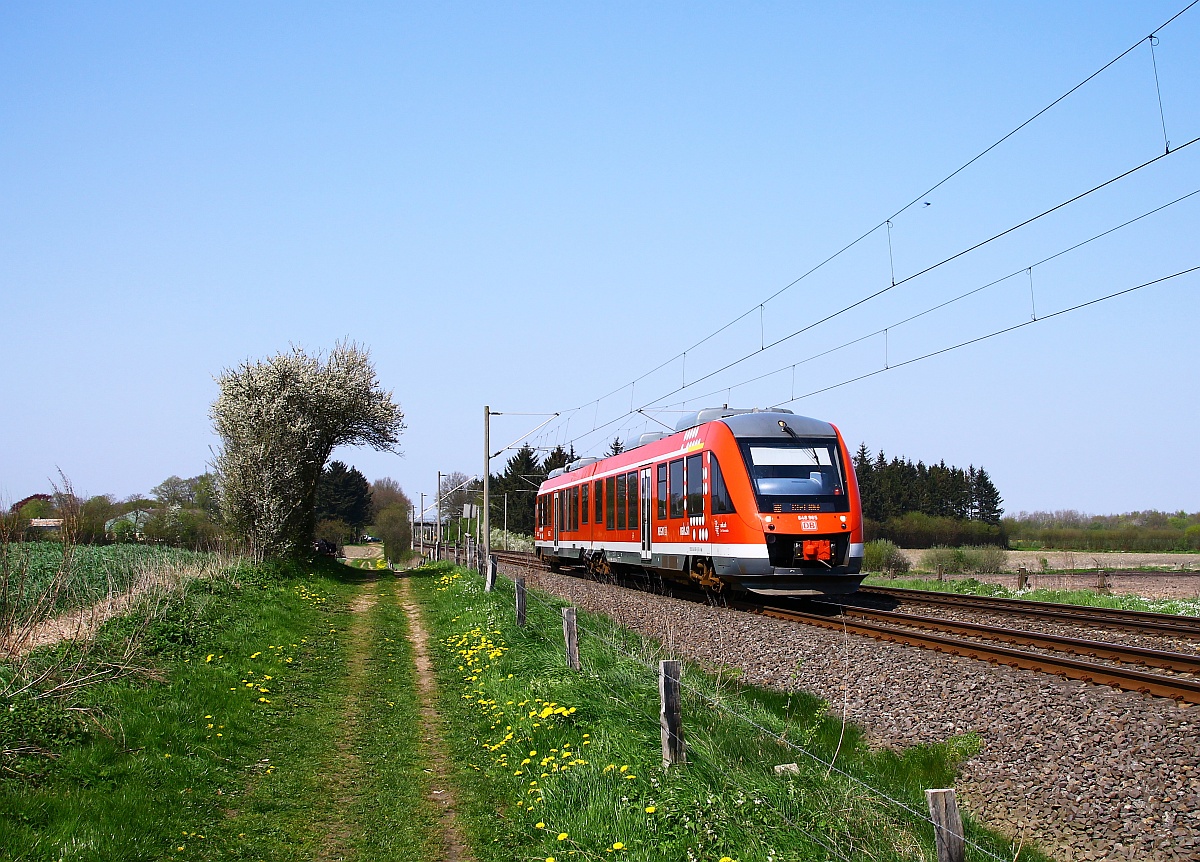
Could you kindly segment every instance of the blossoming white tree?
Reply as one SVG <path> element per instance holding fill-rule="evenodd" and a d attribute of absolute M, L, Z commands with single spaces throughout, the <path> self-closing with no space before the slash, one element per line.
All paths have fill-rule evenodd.
<path fill-rule="evenodd" d="M 313 535 L 316 487 L 320 472 L 336 446 L 366 444 L 380 450 L 394 450 L 404 426 L 402 410 L 392 399 L 392 393 L 381 389 L 367 350 L 351 342 L 337 344 L 326 359 L 320 353 L 310 356 L 299 347 L 258 362 L 247 362 L 218 376 L 220 395 L 209 412 L 222 442 L 215 461 L 222 515 L 231 533 L 247 541 L 251 553 L 266 557 L 292 556 L 309 547 Z"/>

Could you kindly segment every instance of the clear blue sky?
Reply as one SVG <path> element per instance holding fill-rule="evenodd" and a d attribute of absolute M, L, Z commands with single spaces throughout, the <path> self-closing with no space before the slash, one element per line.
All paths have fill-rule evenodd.
<path fill-rule="evenodd" d="M 8 359 L 0 378 L 0 496 L 9 501 L 46 489 L 60 467 L 80 492 L 125 496 L 204 469 L 215 444 L 207 414 L 221 369 L 298 344 L 315 351 L 346 338 L 365 344 L 407 415 L 403 457 L 357 449 L 335 453 L 373 479 L 391 475 L 412 495 L 433 491 L 436 470 L 480 471 L 483 404 L 505 412 L 570 411 L 536 442 L 573 442 L 582 454 L 656 426 L 640 415 L 594 433 L 590 429 L 883 287 L 977 243 L 1161 153 L 1200 134 L 1200 5 L 1161 32 L 1156 54 L 1162 116 L 1148 42 L 891 223 L 892 263 L 885 228 L 681 360 L 596 405 L 592 404 L 742 314 L 893 213 L 1176 13 L 1187 1 L 1140 3 L 600 4 L 20 3 L 0 7 L 0 342 Z M 1011 510 L 1071 508 L 1104 513 L 1146 508 L 1200 510 L 1198 276 L 1194 274 L 793 403 L 791 409 L 838 423 L 852 445 L 989 470 Z M 661 403 L 770 405 L 883 367 L 882 335 L 798 367 L 794 390 L 790 365 L 1043 259 L 1200 187 L 1200 143 Z M 1033 304 L 1038 316 L 1200 264 L 1200 194 L 1033 270 Z M 887 333 L 889 365 L 1031 318 L 1030 276 L 1025 274 Z M 508 415 L 493 422 L 497 449 L 541 420 Z M 734 384 L 785 366 L 785 372 L 737 389 Z"/>

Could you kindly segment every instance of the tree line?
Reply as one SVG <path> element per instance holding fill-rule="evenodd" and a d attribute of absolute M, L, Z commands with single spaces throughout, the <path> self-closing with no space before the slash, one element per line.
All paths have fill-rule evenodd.
<path fill-rule="evenodd" d="M 985 469 L 969 466 L 966 470 L 946 464 L 944 460 L 930 466 L 901 457 L 887 458 L 882 449 L 873 457 L 864 442 L 853 457 L 865 517 L 881 522 L 911 512 L 918 512 L 927 516 L 977 521 L 999 527 L 1003 512 L 1001 496 Z"/>
<path fill-rule="evenodd" d="M 985 469 L 972 465 L 965 469 L 949 465 L 943 460 L 931 465 L 901 457 L 888 458 L 882 450 L 873 455 L 863 442 L 853 457 L 860 492 L 867 540 L 888 539 L 903 547 L 917 548 L 941 545 L 1007 545 L 1007 539 L 1002 522 L 1002 497 Z"/>

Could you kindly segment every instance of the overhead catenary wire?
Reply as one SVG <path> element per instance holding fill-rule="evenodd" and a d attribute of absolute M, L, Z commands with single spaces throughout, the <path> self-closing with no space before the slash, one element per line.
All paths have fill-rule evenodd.
<path fill-rule="evenodd" d="M 786 335 L 779 338 L 756 351 L 751 352 L 693 380 L 689 387 L 730 369 L 767 350 L 771 349 L 861 306 L 898 287 L 932 272 L 937 269 L 1082 199 L 1200 141 L 1200 137 L 1196 137 L 1172 151 L 1158 155 L 1054 206 L 969 247 L 945 258 L 835 311 Z M 665 398 L 684 390 L 680 388 L 659 397 Z M 654 405 L 654 400 L 642 407 Z"/>
<path fill-rule="evenodd" d="M 1006 133 L 887 217 L 877 223 L 794 279 L 734 318 L 636 378 L 633 383 L 642 380 L 680 359 L 685 363 L 687 354 L 743 320 L 760 307 L 770 302 L 825 267 L 954 178 L 1026 128 L 1135 50 L 1144 42 L 1155 39 L 1157 35 L 1194 7 L 1200 0 L 1192 0 L 1181 9 L 1152 30 L 1150 34 L 1139 39 Z M 596 404 L 616 394 L 631 384 L 624 384 L 594 400 Z M 687 386 L 685 371 L 684 386 L 674 391 L 680 391 Z M 591 405 L 594 401 L 590 400 L 579 406 Z"/>
<path fill-rule="evenodd" d="M 776 407 L 836 389 L 846 385 L 866 379 L 888 371 L 903 367 L 971 345 L 1035 324 L 1039 323 L 1098 304 L 1139 290 L 1200 271 L 1200 264 L 1160 278 L 1089 300 L 1035 319 L 1028 320 L 912 358 L 887 368 L 881 368 L 829 386 L 824 387 L 786 401 L 775 404 Z"/>
<path fill-rule="evenodd" d="M 1012 272 L 880 328 L 809 356 L 803 359 L 733 384 L 728 384 L 704 394 L 691 396 L 690 400 L 704 400 L 720 393 L 751 384 L 855 345 L 880 335 L 886 336 L 889 330 L 897 328 L 1002 283 L 1023 273 L 1028 273 L 1030 278 L 1031 318 L 1036 321 L 1036 306 L 1033 300 L 1032 270 L 1079 249 L 1200 194 L 1200 188 L 1190 192 L 1067 247 Z M 652 407 L 648 405 L 640 409 L 655 412 L 668 412 L 667 408 L 675 407 L 684 402 L 675 402 L 664 406 Z M 885 342 L 885 369 L 888 362 Z M 796 400 L 794 390 L 789 401 Z"/>
<path fill-rule="evenodd" d="M 1168 152 L 1159 154 L 1133 167 L 992 236 L 920 270 L 795 330 L 758 349 L 752 350 L 718 368 L 666 392 L 632 410 L 626 411 L 582 434 L 570 442 L 574 444 L 597 432 L 610 428 L 640 410 L 649 409 L 664 399 L 688 390 L 699 383 L 712 378 L 801 335 L 873 300 L 892 290 L 927 274 L 1015 231 L 1068 206 L 1166 158 L 1177 154 L 1200 141 L 1198 136 Z M 563 413 L 571 413 L 583 408 L 577 407 Z"/>

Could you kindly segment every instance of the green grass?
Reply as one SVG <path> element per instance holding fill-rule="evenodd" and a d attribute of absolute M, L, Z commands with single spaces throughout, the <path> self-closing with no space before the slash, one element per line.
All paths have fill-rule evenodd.
<path fill-rule="evenodd" d="M 239 581 L 197 582 L 144 632 L 144 674 L 86 688 L 68 701 L 40 699 L 85 719 L 74 723 L 18 706 L 7 732 L 37 737 L 37 744 L 54 755 L 10 758 L 0 779 L 0 843 L 6 859 L 33 860 L 218 859 L 311 860 L 323 848 L 356 853 L 360 859 L 392 859 L 401 845 L 418 858 L 429 858 L 437 837 L 426 795 L 427 777 L 415 759 L 417 702 L 398 608 L 380 600 L 358 642 L 362 645 L 358 721 L 347 724 L 351 616 L 348 601 L 365 588 L 360 573 L 323 561 L 310 570 L 243 571 Z M 132 618 L 112 621 L 101 634 L 97 664 L 137 626 Z M 357 754 L 365 766 L 349 770 L 350 754 Z"/>
<path fill-rule="evenodd" d="M 898 752 L 870 750 L 859 731 L 829 716 L 822 701 L 807 695 L 763 691 L 686 668 L 684 720 L 690 763 L 664 771 L 661 763 L 656 670 L 660 647 L 618 628 L 606 618 L 580 613 L 582 673 L 564 666 L 559 605 L 531 595 L 528 627 L 519 629 L 512 620 L 512 585 L 503 579 L 489 596 L 475 574 L 441 564 L 424 569 L 415 581 L 437 649 L 435 653 L 443 712 L 450 718 L 450 745 L 461 787 L 459 812 L 479 860 L 539 859 L 736 860 L 863 858 L 886 860 L 933 859 L 932 827 L 920 817 L 884 799 L 891 796 L 923 814 L 925 788 L 950 786 L 958 762 L 976 752 L 979 739 L 969 736 Z M 968 836 L 1005 859 L 1014 855 L 1006 842 L 968 824 Z M 798 775 L 775 775 L 774 765 L 796 762 Z M 813 753 L 818 760 L 779 741 L 779 736 Z M 1043 858 L 1025 849 L 1020 859 Z M 822 763 L 836 758 L 837 771 Z M 967 858 L 985 858 L 973 849 Z"/>
<path fill-rule="evenodd" d="M 981 582 L 973 578 L 939 580 L 933 579 L 895 579 L 872 575 L 863 581 L 863 587 L 888 587 L 991 597 L 1016 598 L 1037 601 L 1126 610 L 1147 611 L 1161 613 L 1200 616 L 1200 601 L 1181 599 L 1149 599 L 1133 595 L 1112 595 L 1089 590 L 1070 590 L 1038 589 L 1019 591 L 994 583 Z"/>

